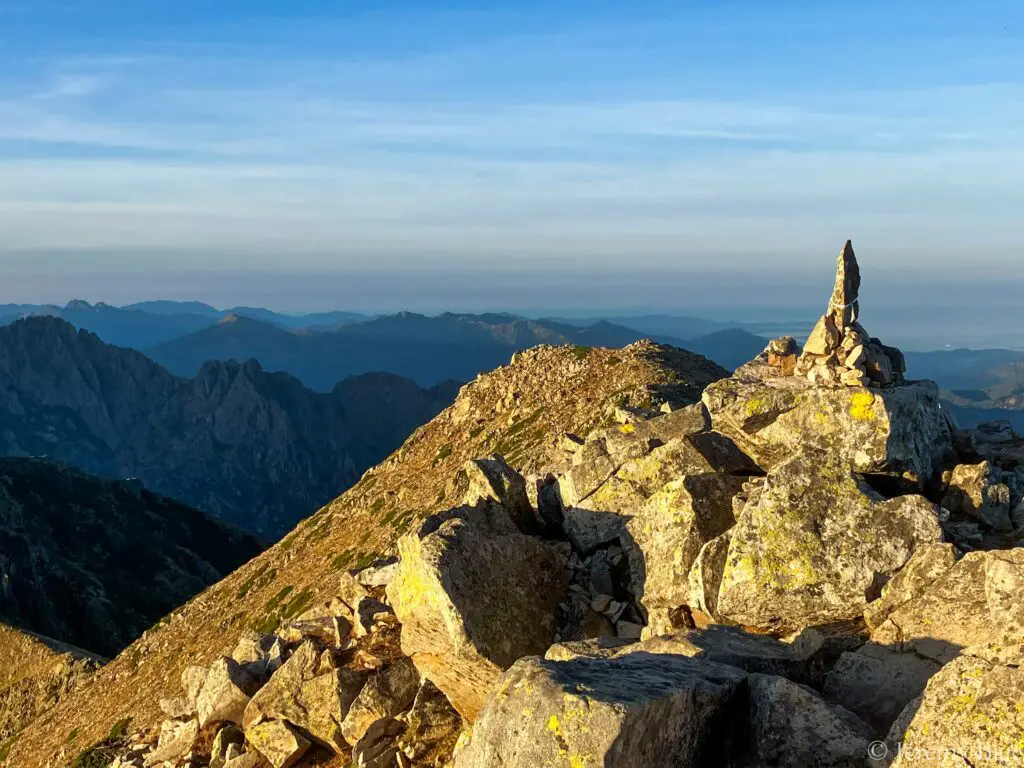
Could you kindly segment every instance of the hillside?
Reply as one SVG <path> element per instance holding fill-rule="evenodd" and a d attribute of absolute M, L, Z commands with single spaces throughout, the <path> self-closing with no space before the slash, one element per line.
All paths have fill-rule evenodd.
<path fill-rule="evenodd" d="M 84 684 L 96 667 L 98 658 L 73 647 L 0 624 L 0 723 L 0 764 L 4 758 L 4 744 L 34 719 Z"/>
<path fill-rule="evenodd" d="M 51 462 L 35 459 L 0 458 L 0 571 L 3 575 L 3 588 L 0 592 L 0 620 L 111 657 L 162 617 L 263 550 L 257 538 L 227 526 L 197 510 L 147 491 L 137 482 L 103 480 Z"/>
<path fill-rule="evenodd" d="M 1018 765 L 1024 739 L 1022 627 L 1024 623 L 1024 441 L 1003 422 L 964 432 L 952 425 L 934 382 L 907 380 L 904 353 L 869 334 L 860 320 L 860 268 L 848 240 L 840 252 L 833 294 L 803 347 L 782 336 L 726 378 L 693 355 L 647 344 L 612 350 L 537 348 L 466 387 L 450 409 L 413 435 L 402 449 L 268 553 L 200 597 L 96 675 L 89 696 L 73 696 L 15 738 L 8 762 L 33 768 L 50 755 L 82 765 L 253 768 L 260 765 L 396 768 L 705 768 L 858 768 L 873 762 L 903 768 L 913 764 Z M 79 731 L 62 732 L 84 717 L 94 741 L 78 744 Z M 126 702 L 125 677 L 150 692 Z M 596 428 L 583 436 L 556 431 L 572 422 Z M 645 379 L 642 361 L 662 367 L 661 381 Z M 145 708 L 162 682 L 161 715 Z M 230 644 L 239 626 L 258 630 Z M 680 408 L 704 382 L 700 402 Z M 185 647 L 192 665 L 176 676 Z"/>
<path fill-rule="evenodd" d="M 664 315 L 615 315 L 602 318 L 547 318 L 552 321 L 582 327 L 592 325 L 603 320 L 637 331 L 649 337 L 673 337 L 686 341 L 702 337 L 721 330 L 727 330 L 735 325 L 695 317 Z"/>
<path fill-rule="evenodd" d="M 290 314 L 278 312 L 259 307 L 238 306 L 226 309 L 218 309 L 200 302 L 158 300 L 138 302 L 121 308 L 128 310 L 136 310 L 154 314 L 173 315 L 194 314 L 220 320 L 230 315 L 242 316 L 265 321 L 286 328 L 334 328 L 348 323 L 366 320 L 367 316 L 359 313 L 340 311 L 334 311 L 297 314 Z"/>
<path fill-rule="evenodd" d="M 725 329 L 698 337 L 686 343 L 687 348 L 716 362 L 731 371 L 752 359 L 764 348 L 769 340 L 741 329 Z"/>
<path fill-rule="evenodd" d="M 275 538 L 357 480 L 362 471 L 383 458 L 411 432 L 451 402 L 452 386 L 426 390 L 399 376 L 378 373 L 341 382 L 324 395 L 312 392 L 288 374 L 267 374 L 259 364 L 214 361 L 203 365 L 194 378 L 177 377 L 138 352 L 105 344 L 97 336 L 56 318 L 33 316 L 0 329 L 0 455 L 47 455 L 102 477 L 137 477 L 151 490 L 175 498 L 271 539 Z"/>
<path fill-rule="evenodd" d="M 19 768 L 35 768 L 69 759 L 108 734 L 112 725 L 129 716 L 139 727 L 159 720 L 158 699 L 177 695 L 180 673 L 188 664 L 209 664 L 217 654 L 230 650 L 245 628 L 268 629 L 336 592 L 339 573 L 393 549 L 396 538 L 418 520 L 457 501 L 460 490 L 453 485 L 459 468 L 469 459 L 498 451 L 524 473 L 568 458 L 563 434 L 583 435 L 613 422 L 615 407 L 693 403 L 708 384 L 726 372 L 699 356 L 643 342 L 618 350 L 542 347 L 518 354 L 511 364 L 481 376 L 464 388 L 453 405 L 417 431 L 390 458 L 364 475 L 360 482 L 259 557 L 179 609 L 99 672 L 89 694 L 69 699 L 23 732 L 14 743 L 11 758 Z"/>

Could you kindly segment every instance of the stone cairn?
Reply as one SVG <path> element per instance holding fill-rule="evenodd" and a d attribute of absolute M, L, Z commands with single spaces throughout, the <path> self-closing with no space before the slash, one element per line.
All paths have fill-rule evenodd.
<path fill-rule="evenodd" d="M 790 337 L 773 340 L 767 350 L 769 364 L 779 369 L 783 375 L 805 377 L 814 384 L 857 387 L 881 387 L 902 384 L 906 370 L 904 356 L 898 349 L 884 345 L 879 339 L 870 336 L 859 321 L 859 306 L 860 272 L 851 241 L 847 241 L 838 256 L 836 280 L 826 312 L 818 321 L 798 356 L 795 341 Z"/>

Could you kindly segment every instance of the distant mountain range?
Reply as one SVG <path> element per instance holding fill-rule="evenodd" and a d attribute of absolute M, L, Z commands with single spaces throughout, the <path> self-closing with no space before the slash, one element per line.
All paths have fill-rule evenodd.
<path fill-rule="evenodd" d="M 418 426 L 431 418 L 453 399 L 459 385 L 450 382 L 425 390 L 409 379 L 381 372 L 343 380 L 325 394 L 312 392 L 287 373 L 267 373 L 259 363 L 211 360 L 189 378 L 178 377 L 137 351 L 112 346 L 56 317 L 30 317 L 0 328 L 0 455 L 47 455 L 97 475 L 114 478 L 137 477 L 151 490 L 180 500 L 268 538 L 275 538 L 356 481 L 363 471 L 393 451 Z"/>
<path fill-rule="evenodd" d="M 197 510 L 145 490 L 136 482 L 103 480 L 51 462 L 37 459 L 0 458 L 0 620 L 111 657 L 169 612 L 259 553 L 263 547 L 255 537 L 219 522 Z"/>
<path fill-rule="evenodd" d="M 78 327 L 90 330 L 108 343 L 140 349 L 191 333 L 215 324 L 231 315 L 255 318 L 281 328 L 298 329 L 327 329 L 366 319 L 364 315 L 347 312 L 333 312 L 304 315 L 288 315 L 260 308 L 242 307 L 220 310 L 199 302 L 152 301 L 117 307 L 101 302 L 94 304 L 75 299 L 64 306 L 16 304 L 0 305 L 0 326 L 24 317 L 41 315 L 59 317 Z"/>
<path fill-rule="evenodd" d="M 970 426 L 981 422 L 1000 419 L 1009 421 L 1018 431 L 1024 432 L 1024 352 L 998 349 L 979 350 L 959 349 L 921 353 L 907 353 L 908 373 L 914 377 L 933 379 L 941 385 L 943 398 L 962 426 Z"/>
<path fill-rule="evenodd" d="M 43 305 L 0 305 L 0 325 L 28 315 L 54 315 L 95 333 L 106 342 L 141 350 L 177 375 L 194 377 L 208 360 L 257 360 L 265 370 L 291 373 L 311 389 L 326 393 L 342 378 L 377 371 L 396 373 L 428 386 L 447 379 L 467 380 L 508 360 L 513 352 L 541 343 L 618 347 L 646 337 L 702 354 L 731 370 L 755 356 L 767 341 L 760 331 L 784 331 L 769 324 L 727 323 L 686 316 L 646 315 L 532 320 L 504 313 L 422 315 L 408 312 L 372 317 L 345 311 L 292 315 L 255 307 L 216 308 L 200 302 L 150 301 L 119 307 L 74 300 L 63 307 Z M 944 390 L 944 397 L 968 425 L 985 418 L 1003 417 L 1020 424 L 1015 413 L 1024 411 L 1024 352 L 1005 349 L 957 350 L 907 353 L 910 377 L 936 380 Z M 792 331 L 799 323 L 783 324 Z"/>
<path fill-rule="evenodd" d="M 179 375 L 193 375 L 207 359 L 257 359 L 269 370 L 287 371 L 315 390 L 326 391 L 340 378 L 373 370 L 386 370 L 428 384 L 447 379 L 472 379 L 480 372 L 507 363 L 513 352 L 541 344 L 621 347 L 647 336 L 641 332 L 602 320 L 585 327 L 549 320 L 530 320 L 506 314 L 471 315 L 447 313 L 432 317 L 411 313 L 398 313 L 344 326 L 331 331 L 290 332 L 243 316 L 230 316 L 219 324 L 147 349 L 145 353 Z M 730 368 L 755 356 L 767 341 L 741 330 L 729 330 L 689 341 L 658 336 L 659 342 L 686 347 Z"/>

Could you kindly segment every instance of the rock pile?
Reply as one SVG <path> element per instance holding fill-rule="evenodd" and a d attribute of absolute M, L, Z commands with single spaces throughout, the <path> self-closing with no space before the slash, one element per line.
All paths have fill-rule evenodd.
<path fill-rule="evenodd" d="M 271 635 L 253 632 L 243 636 L 230 656 L 222 657 L 208 667 L 186 667 L 181 677 L 182 696 L 160 702 L 168 718 L 157 728 L 132 735 L 111 765 L 115 768 L 288 768 L 338 757 L 353 765 L 376 768 L 444 765 L 450 755 L 463 721 L 442 693 L 422 677 L 412 662 L 398 650 L 400 626 L 382 590 L 396 574 L 396 562 L 386 562 L 353 575 L 343 574 L 338 596 L 325 604 L 312 608 Z"/>
<path fill-rule="evenodd" d="M 861 276 L 851 242 L 847 241 L 839 255 L 835 285 L 826 312 L 815 325 L 794 367 L 794 372 L 817 384 L 856 386 L 884 386 L 901 384 L 906 369 L 903 354 L 897 349 L 884 345 L 876 338 L 871 338 L 859 322 L 859 295 Z M 788 363 L 789 354 L 783 354 L 780 363 L 784 373 Z"/>
<path fill-rule="evenodd" d="M 313 765 L 318 749 L 357 765 L 480 768 L 695 766 L 830 768 L 888 764 L 990 766 L 1024 764 L 1021 661 L 1024 650 L 1024 462 L 1024 440 L 998 426 L 960 432 L 942 408 L 933 384 L 903 381 L 900 356 L 867 337 L 856 321 L 859 273 L 848 243 L 830 309 L 801 355 L 790 340 L 776 340 L 759 358 L 706 389 L 701 403 L 658 413 L 621 409 L 619 424 L 562 440 L 562 459 L 525 478 L 496 454 L 468 462 L 453 483 L 463 498 L 400 539 L 395 562 L 342 577 L 338 597 L 267 636 L 252 636 L 210 667 L 185 672 L 182 698 L 165 704 L 170 718 L 121 764 L 241 768 Z"/>

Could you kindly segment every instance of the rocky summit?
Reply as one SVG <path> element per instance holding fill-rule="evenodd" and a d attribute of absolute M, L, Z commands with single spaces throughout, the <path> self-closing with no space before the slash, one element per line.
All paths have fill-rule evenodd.
<path fill-rule="evenodd" d="M 903 380 L 899 353 L 865 334 L 859 320 L 860 270 L 849 242 L 840 255 L 836 284 L 825 315 L 802 353 L 789 338 L 774 341 L 754 360 L 726 378 L 681 353 L 645 344 L 619 351 L 539 348 L 465 388 L 455 403 L 346 495 L 252 564 L 199 597 L 16 736 L 7 748 L 10 765 L 250 768 L 328 765 L 472 768 L 704 767 L 1001 766 L 1024 764 L 1021 663 L 1024 637 L 1024 478 L 1019 437 L 999 427 L 959 430 L 928 383 Z"/>

